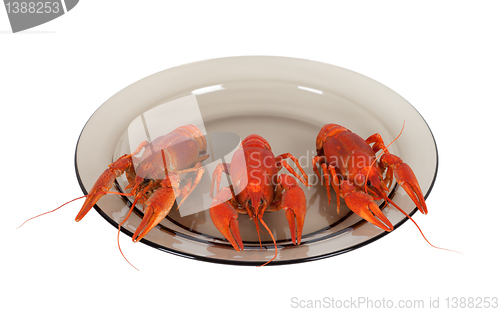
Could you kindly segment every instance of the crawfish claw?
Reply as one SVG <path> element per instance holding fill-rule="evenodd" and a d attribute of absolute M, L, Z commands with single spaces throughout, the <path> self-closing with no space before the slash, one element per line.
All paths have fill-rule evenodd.
<path fill-rule="evenodd" d="M 412 170 L 405 162 L 396 167 L 394 171 L 397 182 L 399 183 L 417 206 L 421 213 L 427 214 L 428 212 L 424 197 L 416 178 Z"/>
<path fill-rule="evenodd" d="M 381 158 L 382 162 L 391 166 L 392 166 L 395 177 L 398 183 L 406 192 L 410 197 L 415 204 L 419 211 L 426 215 L 428 212 L 424 197 L 419 185 L 416 177 L 410 166 L 402 161 L 399 157 L 391 154 L 384 154 Z"/>
<path fill-rule="evenodd" d="M 132 238 L 133 241 L 136 242 L 140 241 L 147 233 L 157 225 L 167 216 L 175 202 L 175 196 L 174 192 L 171 187 L 162 187 L 157 190 L 146 203 L 144 207 L 144 215 L 142 220 L 135 232 Z"/>
<path fill-rule="evenodd" d="M 92 208 L 98 201 L 98 200 L 106 194 L 112 186 L 115 179 L 117 175 L 110 169 L 106 169 L 96 182 L 88 194 L 92 194 L 87 197 L 81 209 L 74 220 L 78 222 L 82 220 L 83 218 Z"/>
<path fill-rule="evenodd" d="M 95 183 L 92 188 L 81 209 L 74 221 L 80 221 L 84 217 L 103 195 L 107 193 L 112 186 L 117 176 L 119 176 L 132 165 L 132 160 L 131 155 L 124 155 L 108 166 L 108 167 L 101 175 Z"/>
<path fill-rule="evenodd" d="M 287 218 L 291 234 L 291 239 L 294 245 L 297 245 L 301 243 L 302 234 L 307 208 L 306 198 L 303 190 L 298 185 L 296 181 L 290 176 L 284 174 L 280 176 L 280 184 L 285 190 L 282 197 L 281 207 L 285 210 L 286 218 Z"/>
<path fill-rule="evenodd" d="M 236 251 L 242 251 L 244 248 L 239 229 L 238 219 L 238 214 L 234 208 L 229 202 L 232 197 L 230 189 L 227 187 L 221 190 L 215 197 L 211 206 L 210 211 L 211 218 L 213 223 L 216 227 L 231 244 Z"/>
<path fill-rule="evenodd" d="M 357 191 L 353 191 L 351 192 L 344 192 L 345 197 L 344 197 L 346 205 L 355 213 L 367 221 L 371 223 L 388 232 L 393 230 L 393 226 L 389 220 L 385 216 L 380 209 L 371 196 L 363 192 Z"/>

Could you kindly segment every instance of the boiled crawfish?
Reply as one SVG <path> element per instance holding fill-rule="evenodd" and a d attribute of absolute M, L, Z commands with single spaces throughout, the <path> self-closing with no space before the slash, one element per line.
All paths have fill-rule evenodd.
<path fill-rule="evenodd" d="M 133 205 L 140 203 L 144 209 L 144 215 L 132 238 L 134 242 L 140 241 L 144 236 L 168 215 L 176 200 L 180 200 L 179 207 L 199 183 L 205 170 L 200 163 L 210 156 L 206 155 L 207 145 L 205 137 L 198 128 L 192 125 L 185 125 L 177 128 L 168 134 L 157 138 L 151 142 L 143 141 L 133 153 L 124 155 L 108 166 L 95 183 L 75 220 L 80 221 L 104 194 L 108 193 L 116 178 L 125 173 L 129 184 L 126 189 L 132 189 L 128 195 L 135 197 Z M 194 181 L 191 177 L 181 188 L 181 180 L 180 175 L 189 172 L 197 172 Z M 140 157 L 136 156 L 144 150 Z"/>
<path fill-rule="evenodd" d="M 328 196 L 329 204 L 331 199 L 330 194 L 330 184 L 336 192 L 337 206 L 338 213 L 340 208 L 340 197 L 344 198 L 346 205 L 354 212 L 369 222 L 386 231 L 393 231 L 393 226 L 380 209 L 374 200 L 383 199 L 390 203 L 409 217 L 406 213 L 399 208 L 387 195 L 394 176 L 399 185 L 404 189 L 421 212 L 427 215 L 427 209 L 424 197 L 412 169 L 397 156 L 389 153 L 380 134 L 376 133 L 364 140 L 359 136 L 342 126 L 334 124 L 327 124 L 320 130 L 316 141 L 317 155 L 312 159 L 313 169 L 321 180 L 318 165 L 322 168 L 323 175 Z M 381 149 L 383 153 L 377 161 L 376 153 Z"/>
<path fill-rule="evenodd" d="M 265 227 L 271 236 L 275 245 L 275 256 L 268 263 L 277 257 L 277 248 L 275 240 L 269 228 L 263 220 L 264 213 L 284 209 L 291 233 L 291 239 L 294 245 L 301 242 L 302 232 L 307 208 L 305 195 L 295 179 L 285 173 L 278 176 L 278 171 L 284 167 L 307 187 L 309 179 L 293 154 L 286 153 L 275 157 L 271 149 L 269 142 L 260 136 L 255 134 L 247 137 L 243 140 L 241 146 L 234 154 L 230 164 L 219 164 L 216 168 L 213 175 L 211 193 L 212 198 L 215 181 L 217 193 L 213 200 L 210 210 L 211 219 L 216 227 L 231 244 L 236 251 L 242 251 L 244 247 L 239 231 L 238 214 L 247 214 L 254 222 L 260 239 L 259 222 Z M 231 176 L 232 187 L 226 187 L 219 191 L 222 171 Z M 301 171 L 302 177 L 298 175 L 286 161 L 289 157 Z"/>
<path fill-rule="evenodd" d="M 210 156 L 206 155 L 207 145 L 205 137 L 198 128 L 192 125 L 185 125 L 177 128 L 168 134 L 157 138 L 151 142 L 144 141 L 130 154 L 125 154 L 109 165 L 107 169 L 102 173 L 93 186 L 88 195 L 77 198 L 72 201 L 82 198 L 86 199 L 75 220 L 80 221 L 98 201 L 104 194 L 116 194 L 135 197 L 129 213 L 118 228 L 127 220 L 137 203 L 143 204 L 144 215 L 132 238 L 134 242 L 140 241 L 146 234 L 163 220 L 170 211 L 176 200 L 180 200 L 178 208 L 199 183 L 205 170 L 200 163 Z M 131 189 L 129 193 L 110 191 L 116 178 L 122 175 L 124 172 L 129 184 L 126 189 Z M 57 208 L 29 219 L 21 225 L 34 218 L 54 211 L 69 203 L 69 202 Z M 182 178 L 185 173 L 196 173 L 195 178 L 187 177 Z M 142 156 L 136 156 L 142 152 Z"/>

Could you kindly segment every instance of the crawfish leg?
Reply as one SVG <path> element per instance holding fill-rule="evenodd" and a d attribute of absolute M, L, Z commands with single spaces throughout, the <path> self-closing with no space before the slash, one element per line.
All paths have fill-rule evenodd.
<path fill-rule="evenodd" d="M 376 133 L 372 135 L 365 140 L 368 144 L 374 143 L 373 147 L 372 148 L 374 152 L 375 153 L 376 153 L 380 150 L 383 150 L 384 152 L 388 152 L 383 140 L 380 134 L 378 133 Z"/>
<path fill-rule="evenodd" d="M 221 178 L 222 172 L 226 173 L 228 176 L 230 173 L 230 164 L 224 163 L 219 163 L 214 171 L 212 178 L 210 193 L 211 198 L 214 198 L 214 192 L 213 194 L 214 186 L 215 182 L 217 182 L 216 195 L 219 191 Z"/>
<path fill-rule="evenodd" d="M 286 217 L 289 225 L 291 235 L 291 239 L 294 245 L 302 243 L 301 242 L 302 233 L 307 209 L 306 198 L 304 192 L 299 186 L 296 180 L 287 174 L 281 174 L 278 179 L 278 187 L 274 201 L 267 211 L 285 210 Z"/>
<path fill-rule="evenodd" d="M 275 157 L 278 169 L 278 171 L 282 167 L 284 167 L 299 180 L 306 186 L 310 186 L 308 184 L 308 178 L 305 172 L 299 163 L 297 158 L 291 154 L 289 153 L 285 153 L 281 155 Z M 296 171 L 285 161 L 287 159 L 291 159 L 295 164 L 300 171 L 302 175 L 302 177 L 298 175 Z"/>
<path fill-rule="evenodd" d="M 321 184 L 322 183 L 324 179 L 324 184 L 326 187 L 327 194 L 328 198 L 328 204 L 330 204 L 331 198 L 329 186 L 330 184 L 330 177 L 327 170 L 326 169 L 327 167 L 324 156 L 313 156 L 312 161 L 313 169 L 316 174 L 320 180 Z M 323 172 L 323 179 L 321 176 L 318 169 L 318 165 L 322 168 Z"/>
<path fill-rule="evenodd" d="M 133 156 L 134 156 L 140 153 L 142 149 L 149 145 L 150 144 L 149 141 L 145 140 L 141 142 L 133 153 L 130 154 Z"/>
<path fill-rule="evenodd" d="M 327 168 L 328 168 L 327 164 L 326 163 L 322 163 L 321 165 L 325 182 L 325 184 L 324 184 L 326 188 L 328 201 L 328 205 L 330 205 L 331 200 L 330 185 L 330 176 Z"/>
<path fill-rule="evenodd" d="M 321 178 L 322 178 L 319 172 L 318 167 L 321 167 L 326 161 L 325 157 L 317 155 L 312 158 L 312 162 L 313 170 L 321 181 L 322 181 Z"/>
<path fill-rule="evenodd" d="M 201 162 L 200 163 L 204 161 L 210 157 L 210 155 L 202 155 L 201 157 L 200 155 L 197 161 L 197 162 Z"/>
<path fill-rule="evenodd" d="M 337 213 L 340 214 L 340 197 L 341 193 L 340 186 L 341 181 L 340 183 L 339 177 L 340 175 L 336 173 L 335 167 L 331 165 L 329 165 L 328 168 L 333 178 L 332 185 L 333 188 L 336 194 L 337 208 Z"/>
<path fill-rule="evenodd" d="M 113 185 L 114 180 L 119 176 L 125 171 L 129 172 L 129 171 L 133 170 L 132 161 L 132 155 L 124 155 L 114 162 L 108 166 L 108 167 L 101 175 L 95 183 L 91 190 L 88 194 L 96 194 L 87 197 L 81 209 L 75 219 L 76 222 L 80 221 L 90 210 L 97 202 Z"/>
<path fill-rule="evenodd" d="M 188 169 L 176 172 L 177 174 L 187 172 L 192 172 L 196 171 L 197 172 L 194 181 L 190 180 L 182 189 L 179 194 L 178 199 L 180 199 L 180 201 L 177 206 L 178 210 L 181 205 L 193 191 L 199 183 L 205 171 L 200 162 L 198 162 L 195 166 L 195 167 Z"/>
<path fill-rule="evenodd" d="M 375 154 L 376 153 L 380 150 L 381 150 L 385 153 L 389 153 L 381 135 L 377 133 L 376 133 L 368 137 L 365 141 L 369 144 L 370 144 L 374 143 L 372 147 L 372 148 Z M 392 167 L 388 167 L 384 181 L 384 184 L 389 188 L 391 187 L 393 179 L 393 172 Z M 378 164 L 383 173 L 385 171 L 387 167 L 383 162 L 379 162 Z"/>
<path fill-rule="evenodd" d="M 225 187 L 217 194 L 213 200 L 210 211 L 212 222 L 221 233 L 231 244 L 236 251 L 242 251 L 244 248 L 239 229 L 238 219 L 238 213 L 235 208 L 239 206 L 233 199 L 231 190 L 227 187 Z"/>
<path fill-rule="evenodd" d="M 340 186 L 339 175 L 337 174 L 334 166 L 326 164 L 323 156 L 315 156 L 312 161 L 313 165 L 313 168 L 317 175 L 322 179 L 317 168 L 316 163 L 320 164 L 323 172 L 323 176 L 327 192 L 328 201 L 328 205 L 330 205 L 331 200 L 330 187 L 330 183 L 333 188 L 336 194 L 337 208 L 337 212 L 340 213 Z"/>

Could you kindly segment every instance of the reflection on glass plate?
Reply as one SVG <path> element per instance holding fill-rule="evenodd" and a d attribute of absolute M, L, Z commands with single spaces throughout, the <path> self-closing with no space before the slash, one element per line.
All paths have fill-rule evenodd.
<path fill-rule="evenodd" d="M 389 147 L 389 151 L 399 156 L 413 168 L 426 198 L 430 192 L 437 172 L 437 149 L 431 132 L 423 118 L 409 103 L 396 93 L 378 82 L 357 73 L 332 65 L 300 59 L 276 57 L 231 57 L 204 61 L 172 68 L 152 75 L 125 88 L 106 101 L 92 116 L 84 127 L 77 145 L 75 163 L 79 182 L 86 195 L 107 165 L 136 146 L 144 138 L 151 140 L 187 123 L 196 124 L 207 137 L 208 145 L 212 145 L 211 157 L 202 163 L 207 168 L 214 168 L 221 159 L 230 162 L 231 155 L 242 139 L 251 134 L 259 134 L 269 141 L 275 155 L 290 153 L 296 156 L 308 175 L 311 188 L 301 186 L 306 194 L 308 207 L 301 246 L 293 246 L 284 211 L 266 213 L 264 219 L 278 242 L 278 258 L 269 265 L 294 263 L 319 259 L 343 253 L 361 247 L 387 234 L 354 214 L 343 204 L 339 215 L 333 202 L 329 207 L 325 189 L 313 172 L 311 160 L 316 153 L 315 139 L 323 124 L 336 123 L 344 126 L 365 138 L 377 132 L 388 143 L 398 135 L 405 120 L 405 128 L 402 136 Z M 236 252 L 212 224 L 209 213 L 211 172 L 207 170 L 200 183 L 179 209 L 172 209 L 169 215 L 140 242 L 173 254 L 200 260 L 227 264 L 259 265 L 274 257 L 274 246 L 269 234 L 261 233 L 264 248 L 260 249 L 254 223 L 245 215 L 239 215 L 240 231 L 246 249 L 241 252 Z M 106 195 L 94 206 L 102 216 L 116 227 L 129 211 L 130 200 L 116 195 Z M 391 197 L 406 213 L 413 214 L 416 210 L 414 204 L 404 191 L 396 188 Z M 141 213 L 139 208 L 121 228 L 130 237 L 141 221 Z M 407 219 L 398 211 L 390 206 L 383 212 L 397 228 Z M 127 184 L 125 177 L 117 178 L 117 188 L 124 188 Z M 217 142 L 232 142 L 217 152 Z M 188 105 L 180 98 L 194 100 Z"/>

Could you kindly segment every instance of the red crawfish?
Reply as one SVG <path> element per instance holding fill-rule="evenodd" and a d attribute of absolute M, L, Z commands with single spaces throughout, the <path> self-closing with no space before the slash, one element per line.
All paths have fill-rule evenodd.
<path fill-rule="evenodd" d="M 296 178 L 308 187 L 308 178 L 298 161 L 293 155 L 286 153 L 275 157 L 271 149 L 269 142 L 262 137 L 254 134 L 247 137 L 243 140 L 241 146 L 234 154 L 230 164 L 220 164 L 216 167 L 212 181 L 211 196 L 213 197 L 214 185 L 217 181 L 216 190 L 220 189 L 220 181 L 222 172 L 230 175 L 232 186 L 224 188 L 217 193 L 213 200 L 210 210 L 211 219 L 216 227 L 231 244 L 235 250 L 240 251 L 244 249 L 238 225 L 238 214 L 247 214 L 254 221 L 260 241 L 259 222 L 263 225 L 272 237 L 275 247 L 275 256 L 268 263 L 275 259 L 277 255 L 277 247 L 276 242 L 270 230 L 263 219 L 264 213 L 284 209 L 290 230 L 293 244 L 300 244 L 307 207 L 305 194 L 294 178 L 286 174 L 278 175 L 278 171 L 284 167 Z M 302 176 L 298 175 L 285 159 L 291 159 L 301 172 Z"/>
<path fill-rule="evenodd" d="M 427 215 L 427 209 L 424 197 L 414 173 L 408 164 L 404 163 L 398 156 L 389 153 L 380 134 L 376 133 L 370 136 L 366 140 L 342 126 L 334 124 L 326 124 L 319 132 L 316 142 L 317 155 L 312 160 L 313 169 L 321 180 L 318 165 L 322 168 L 329 201 L 330 204 L 330 184 L 336 192 L 337 206 L 338 213 L 340 208 L 340 197 L 344 198 L 346 205 L 354 212 L 369 222 L 386 231 L 392 231 L 394 227 L 381 211 L 379 207 L 374 201 L 382 198 L 393 205 L 408 217 L 386 194 L 389 190 L 394 177 L 399 185 L 404 189 L 421 212 Z M 378 161 L 376 154 L 380 149 L 383 153 Z"/>
<path fill-rule="evenodd" d="M 134 242 L 138 242 L 152 229 L 168 215 L 176 200 L 181 201 L 177 204 L 179 207 L 199 183 L 205 170 L 200 163 L 210 156 L 206 155 L 207 145 L 205 137 L 198 128 L 192 125 L 186 125 L 177 128 L 168 134 L 159 137 L 151 142 L 143 141 L 134 152 L 122 156 L 112 163 L 108 167 L 99 177 L 88 194 L 80 198 L 87 197 L 75 220 L 80 221 L 98 201 L 105 194 L 116 194 L 135 197 L 133 204 L 128 214 L 119 227 L 127 220 L 136 204 L 140 203 L 144 209 L 144 215 L 132 238 Z M 129 184 L 126 188 L 130 193 L 123 193 L 110 191 L 116 178 L 125 173 Z M 195 173 L 194 179 L 187 176 L 183 179 L 184 174 L 191 172 Z"/>

